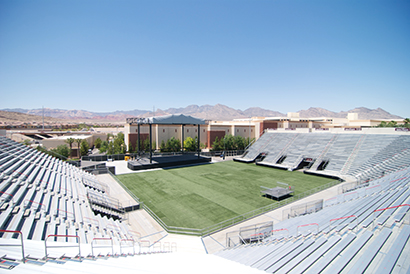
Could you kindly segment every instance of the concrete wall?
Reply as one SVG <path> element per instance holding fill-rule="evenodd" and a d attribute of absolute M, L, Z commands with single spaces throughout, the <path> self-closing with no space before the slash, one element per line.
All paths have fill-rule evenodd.
<path fill-rule="evenodd" d="M 23 142 L 25 140 L 33 141 L 33 139 L 24 135 L 25 134 L 16 133 L 12 133 L 11 135 L 11 139 L 14 141 L 19 142 Z"/>
<path fill-rule="evenodd" d="M 42 139 L 44 140 L 40 141 L 42 145 L 48 149 L 51 149 L 56 148 L 61 145 L 65 145 L 70 146 L 64 141 L 68 138 L 64 138 L 58 137 L 59 138 Z M 87 141 L 90 147 L 92 147 L 94 144 L 92 135 L 75 135 L 71 136 L 63 136 L 66 137 L 70 137 L 75 139 L 79 138 L 83 139 Z M 74 148 L 78 149 L 77 142 L 74 142 L 72 145 L 73 150 Z"/>

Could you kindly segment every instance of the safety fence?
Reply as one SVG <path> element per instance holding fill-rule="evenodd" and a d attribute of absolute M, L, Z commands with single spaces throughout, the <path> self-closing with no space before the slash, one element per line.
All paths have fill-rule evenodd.
<path fill-rule="evenodd" d="M 305 203 L 298 205 L 296 205 L 288 209 L 283 210 L 282 215 L 282 220 L 293 218 L 299 216 L 316 212 L 322 209 L 323 209 L 323 199 L 319 199 L 321 200 L 317 200 L 310 202 Z"/>
<path fill-rule="evenodd" d="M 260 242 L 271 235 L 273 230 L 273 221 L 262 223 L 242 227 L 237 231 L 233 231 L 226 233 L 226 247 L 230 247 L 235 246 L 241 244 L 247 244 L 256 242 Z"/>

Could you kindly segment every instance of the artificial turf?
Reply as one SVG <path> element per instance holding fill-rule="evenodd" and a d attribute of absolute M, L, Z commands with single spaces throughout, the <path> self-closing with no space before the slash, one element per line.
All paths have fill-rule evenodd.
<path fill-rule="evenodd" d="M 332 181 L 331 179 L 304 174 L 300 172 L 293 172 L 231 161 L 218 163 L 137 173 L 118 175 L 118 179 L 142 201 L 167 225 L 171 226 L 201 229 L 276 202 L 261 196 L 260 186 L 271 187 L 276 187 L 276 181 L 286 183 L 294 187 L 295 195 Z"/>

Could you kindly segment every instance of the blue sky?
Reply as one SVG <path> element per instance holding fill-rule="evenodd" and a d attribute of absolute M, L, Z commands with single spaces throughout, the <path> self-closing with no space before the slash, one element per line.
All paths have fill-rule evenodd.
<path fill-rule="evenodd" d="M 41 1 L 0 0 L 0 108 L 40 108 L 81 109 L 100 112 L 120 110 L 184 107 L 193 104 L 224 104 L 237 109 L 258 107 L 285 112 L 296 111 L 313 107 L 320 107 L 335 111 L 349 110 L 358 107 L 379 108 L 404 117 L 410 117 L 408 105 L 410 101 L 410 2 L 403 0 L 378 1 L 342 0 L 311 1 L 269 0 L 243 1 L 214 0 L 116 1 Z"/>

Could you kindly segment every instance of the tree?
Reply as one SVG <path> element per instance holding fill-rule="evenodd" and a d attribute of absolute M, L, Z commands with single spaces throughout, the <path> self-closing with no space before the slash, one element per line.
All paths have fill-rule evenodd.
<path fill-rule="evenodd" d="M 65 145 L 59 145 L 57 148 L 51 149 L 51 151 L 59 155 L 64 156 L 64 158 L 68 158 L 69 155 L 71 151 L 70 150 L 67 145 L 63 144 Z"/>
<path fill-rule="evenodd" d="M 99 149 L 101 147 L 102 141 L 99 137 L 95 140 L 94 144 L 97 149 Z"/>
<path fill-rule="evenodd" d="M 136 153 L 140 152 L 138 150 L 138 139 L 135 143 L 134 150 L 135 154 Z"/>
<path fill-rule="evenodd" d="M 225 150 L 235 150 L 236 148 L 234 138 L 231 134 L 229 134 L 224 136 L 223 141 L 221 141 L 223 146 Z"/>
<path fill-rule="evenodd" d="M 150 146 L 149 147 L 150 141 L 149 143 L 149 138 L 146 138 L 142 143 L 142 150 L 147 151 L 148 151 Z"/>
<path fill-rule="evenodd" d="M 81 143 L 83 139 L 79 138 L 76 138 L 75 141 L 77 144 L 77 157 L 80 158 L 80 149 Z"/>
<path fill-rule="evenodd" d="M 69 147 L 70 151 L 69 155 L 71 158 L 72 150 L 72 145 L 75 141 L 75 139 L 71 137 L 69 139 L 68 137 L 65 141 L 68 145 L 69 143 Z"/>
<path fill-rule="evenodd" d="M 118 138 L 115 138 L 113 142 L 114 148 L 114 154 L 120 154 L 122 153 L 124 141 L 117 137 Z"/>
<path fill-rule="evenodd" d="M 134 149 L 131 142 L 129 142 L 128 148 L 128 152 L 131 153 L 135 152 L 134 151 Z"/>
<path fill-rule="evenodd" d="M 387 123 L 386 121 L 383 121 L 378 125 L 375 127 L 404 127 L 402 126 L 407 127 L 409 121 L 408 118 L 404 119 L 404 123 L 406 124 L 402 125 L 398 125 L 396 121 L 393 121 L 393 120 Z M 407 119 L 407 124 L 406 122 Z"/>
<path fill-rule="evenodd" d="M 184 150 L 189 151 L 197 151 L 198 149 L 198 138 L 196 135 L 195 138 L 189 137 L 186 138 L 184 142 Z M 200 143 L 200 149 L 205 148 L 205 145 L 202 143 Z"/>
<path fill-rule="evenodd" d="M 115 154 L 114 151 L 114 143 L 112 142 L 108 142 L 107 149 L 107 154 L 110 155 Z"/>
<path fill-rule="evenodd" d="M 78 125 L 78 129 L 81 130 L 85 129 L 89 130 L 89 127 L 84 123 Z"/>
<path fill-rule="evenodd" d="M 410 128 L 410 119 L 409 118 L 405 118 L 407 119 L 404 119 L 404 127 L 409 128 Z"/>
<path fill-rule="evenodd" d="M 160 151 L 163 152 L 167 152 L 166 145 L 164 141 L 163 139 L 160 145 Z"/>
<path fill-rule="evenodd" d="M 142 143 L 141 149 L 147 151 L 149 151 L 150 147 L 150 139 L 148 138 L 146 138 Z M 156 143 L 157 142 L 153 141 L 151 147 L 153 151 L 156 149 Z"/>
<path fill-rule="evenodd" d="M 255 138 L 250 139 L 249 136 L 247 139 L 246 137 L 245 147 L 249 146 L 250 143 L 254 142 Z"/>
<path fill-rule="evenodd" d="M 246 139 L 241 136 L 235 136 L 234 139 L 234 141 L 236 149 L 241 150 L 242 150 L 246 147 L 245 142 L 246 144 Z"/>
<path fill-rule="evenodd" d="M 89 150 L 89 146 L 88 142 L 84 139 L 82 139 L 81 144 L 80 153 L 81 151 L 81 156 L 83 156 L 87 155 Z"/>
<path fill-rule="evenodd" d="M 126 154 L 127 152 L 127 145 L 126 147 L 125 143 L 124 141 L 121 145 L 121 149 L 120 154 Z"/>
<path fill-rule="evenodd" d="M 169 152 L 179 152 L 181 149 L 181 144 L 180 140 L 179 140 L 174 137 L 171 137 L 173 138 L 167 140 L 166 146 L 166 150 Z"/>
<path fill-rule="evenodd" d="M 124 134 L 121 132 L 119 132 L 116 137 L 116 139 L 119 139 L 123 141 L 124 143 Z"/>
<path fill-rule="evenodd" d="M 387 125 L 388 124 L 384 121 L 383 121 L 376 127 L 386 127 Z"/>
<path fill-rule="evenodd" d="M 24 145 L 29 146 L 31 143 L 32 142 L 28 139 L 25 139 L 23 142 Z"/>
<path fill-rule="evenodd" d="M 390 121 L 387 125 L 387 127 L 397 127 L 397 122 L 392 120 L 393 121 Z"/>
<path fill-rule="evenodd" d="M 107 141 L 103 141 L 101 144 L 101 145 L 99 149 L 100 152 L 103 153 L 107 152 L 108 148 L 108 143 Z"/>
<path fill-rule="evenodd" d="M 184 149 L 187 151 L 196 151 L 197 149 L 197 139 L 196 141 L 191 137 L 187 137 L 184 142 Z"/>
<path fill-rule="evenodd" d="M 210 150 L 215 151 L 220 151 L 224 149 L 223 138 L 221 140 L 216 136 L 214 141 L 212 145 L 212 149 Z"/>

